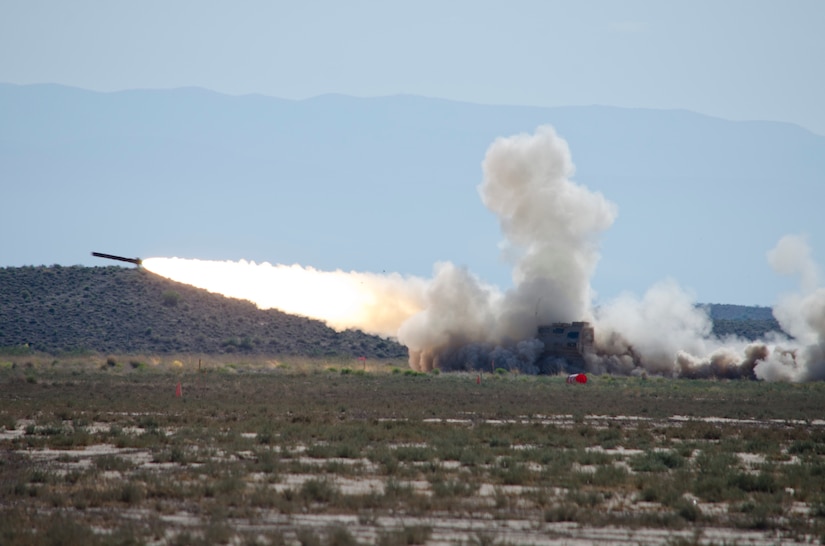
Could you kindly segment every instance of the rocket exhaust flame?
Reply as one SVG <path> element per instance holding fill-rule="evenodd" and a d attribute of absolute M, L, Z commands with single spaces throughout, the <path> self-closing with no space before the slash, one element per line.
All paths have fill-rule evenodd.
<path fill-rule="evenodd" d="M 514 288 L 504 292 L 481 281 L 470 272 L 448 262 L 436 264 L 432 279 L 356 272 L 325 272 L 299 266 L 158 258 L 145 259 L 142 266 L 165 277 L 232 297 L 250 300 L 259 306 L 319 319 L 339 330 L 350 328 L 397 339 L 409 348 L 411 366 L 418 370 L 488 369 L 492 366 L 532 373 L 548 370 L 542 359 L 543 343 L 536 338 L 538 325 L 586 320 L 595 324 L 595 353 L 585 355 L 587 371 L 630 374 L 651 373 L 675 377 L 709 377 L 799 381 L 825 379 L 825 288 L 818 288 L 818 272 L 803 237 L 784 237 L 767 257 L 777 273 L 800 275 L 802 291 L 782 298 L 773 313 L 794 341 L 777 334 L 758 342 L 712 336 L 710 318 L 674 280 L 657 283 L 640 298 L 628 293 L 594 309 L 590 281 L 599 259 L 599 236 L 613 224 L 618 209 L 602 195 L 570 180 L 574 170 L 567 143 L 546 125 L 531 135 L 522 134 L 493 141 L 483 161 L 483 180 L 478 190 L 485 205 L 496 215 L 505 238 L 504 248 L 512 263 Z"/>
<path fill-rule="evenodd" d="M 296 265 L 272 265 L 268 263 L 194 260 L 175 258 L 148 258 L 143 260 L 144 268 L 162 276 L 230 297 L 248 300 L 263 309 L 276 308 L 285 312 L 321 320 L 337 330 L 352 328 L 387 337 L 393 337 L 404 320 L 421 310 L 423 303 L 423 289 L 426 281 L 415 277 L 404 277 L 398 274 L 382 275 L 342 271 L 326 272 Z"/>

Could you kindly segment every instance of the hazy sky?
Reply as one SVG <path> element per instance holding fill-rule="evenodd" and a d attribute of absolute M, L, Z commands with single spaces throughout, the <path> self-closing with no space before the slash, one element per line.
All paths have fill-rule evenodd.
<path fill-rule="evenodd" d="M 731 120 L 769 120 L 794 123 L 825 137 L 825 0 L 627 1 L 515 0 L 317 1 L 99 0 L 0 0 L 0 83 L 55 83 L 99 91 L 201 87 L 227 94 L 261 94 L 295 100 L 333 93 L 367 97 L 408 94 L 490 104 L 549 106 L 595 105 L 687 110 Z M 774 213 L 754 219 L 744 197 L 774 189 L 789 181 L 771 180 L 768 187 L 754 187 L 750 180 L 729 180 L 731 196 L 716 203 L 737 213 L 717 212 L 714 221 L 718 233 L 732 233 L 731 226 L 770 222 L 781 234 L 804 232 L 822 257 L 821 214 L 779 213 L 799 202 L 815 208 L 825 187 L 822 181 L 782 196 L 783 202 L 761 207 Z M 730 263 L 724 245 L 752 244 L 759 265 L 776 240 L 756 239 L 752 231 L 738 240 L 714 239 L 695 261 L 705 263 Z M 642 193 L 651 207 L 669 204 L 678 218 L 681 195 L 697 196 L 694 186 L 670 186 Z M 625 204 L 613 237 L 621 237 L 623 226 L 646 220 Z M 755 286 L 745 302 L 767 302 L 774 292 Z M 621 204 L 634 198 L 626 186 L 606 196 Z M 711 209 L 698 207 L 694 217 L 707 222 Z M 712 267 L 708 267 L 703 283 L 716 283 Z M 606 269 L 615 274 L 622 264 L 606 261 Z M 468 192 L 467 201 L 476 204 L 477 195 Z M 667 232 L 651 223 L 658 235 Z"/>
<path fill-rule="evenodd" d="M 60 83 L 99 91 L 197 86 L 232 94 L 258 93 L 286 98 L 303 98 L 329 93 L 371 96 L 404 93 L 485 103 L 549 106 L 588 104 L 657 108 L 682 108 L 724 118 L 788 121 L 825 135 L 825 1 L 804 1 L 507 1 L 461 0 L 349 1 L 86 1 L 0 0 L 0 81 L 11 83 Z"/>

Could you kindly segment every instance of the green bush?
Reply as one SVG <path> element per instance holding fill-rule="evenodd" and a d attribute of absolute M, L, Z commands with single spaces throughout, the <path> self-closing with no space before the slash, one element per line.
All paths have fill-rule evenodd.
<path fill-rule="evenodd" d="M 544 521 L 549 523 L 564 522 L 568 521 L 573 522 L 579 521 L 581 510 L 577 505 L 569 502 L 562 502 L 564 503 L 557 504 L 544 511 Z"/>
<path fill-rule="evenodd" d="M 458 497 L 468 497 L 473 495 L 478 489 L 479 485 L 476 483 L 472 483 L 462 480 L 447 480 L 437 479 L 432 481 L 431 485 L 433 493 L 436 497 L 440 499 Z"/>
<path fill-rule="evenodd" d="M 181 295 L 177 292 L 173 290 L 167 290 L 162 293 L 162 302 L 164 306 L 170 307 L 174 307 L 178 305 L 181 300 Z"/>
<path fill-rule="evenodd" d="M 306 501 L 312 503 L 330 503 L 337 497 L 339 493 L 337 488 L 331 482 L 326 479 L 313 479 L 306 480 L 302 485 L 300 491 L 300 495 Z"/>
<path fill-rule="evenodd" d="M 359 545 L 357 541 L 352 535 L 347 528 L 341 525 L 336 525 L 329 531 L 326 543 L 329 546 L 354 546 Z"/>
<path fill-rule="evenodd" d="M 630 467 L 636 472 L 665 472 L 674 469 L 685 467 L 685 459 L 678 453 L 674 451 L 665 451 L 657 450 L 648 452 L 632 457 L 629 461 Z"/>

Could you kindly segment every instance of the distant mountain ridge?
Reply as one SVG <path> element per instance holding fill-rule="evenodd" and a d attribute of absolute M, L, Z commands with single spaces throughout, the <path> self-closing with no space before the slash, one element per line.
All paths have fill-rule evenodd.
<path fill-rule="evenodd" d="M 713 320 L 775 320 L 772 309 L 764 306 L 749 306 L 726 304 L 720 304 L 703 304 L 699 306 L 709 309 L 709 317 Z"/>
<path fill-rule="evenodd" d="M 748 306 L 725 304 L 704 304 L 698 306 L 706 309 L 713 323 L 713 334 L 720 337 L 731 336 L 731 335 L 750 340 L 762 339 L 770 332 L 775 332 L 787 336 L 774 316 L 771 308 L 762 306 Z"/>
<path fill-rule="evenodd" d="M 498 137 L 532 132 L 540 125 L 551 124 L 570 145 L 577 182 L 602 193 L 620 208 L 615 225 L 603 236 L 600 261 L 592 284 L 602 299 L 627 291 L 639 294 L 658 281 L 671 277 L 694 289 L 699 300 L 767 304 L 790 286 L 768 268 L 764 255 L 785 233 L 825 233 L 825 218 L 818 209 L 825 196 L 825 138 L 789 123 L 728 121 L 691 112 L 588 106 L 547 108 L 480 105 L 405 95 L 364 99 L 332 94 L 295 102 L 261 95 L 231 96 L 194 88 L 101 93 L 55 85 L 0 85 L 0 178 L 5 202 L 4 221 L 17 228 L 0 230 L 0 265 L 95 264 L 88 256 L 92 247 L 145 257 L 160 256 L 302 264 L 324 270 L 389 271 L 428 277 L 435 262 L 448 260 L 466 267 L 487 282 L 506 288 L 511 283 L 510 266 L 500 257 L 500 226 L 477 196 L 482 160 L 489 145 Z M 815 255 L 825 256 L 825 240 L 811 239 Z"/>

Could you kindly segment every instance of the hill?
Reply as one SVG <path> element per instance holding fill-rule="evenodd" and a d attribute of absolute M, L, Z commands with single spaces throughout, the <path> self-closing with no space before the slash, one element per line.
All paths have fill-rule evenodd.
<path fill-rule="evenodd" d="M 751 340 L 762 338 L 769 332 L 776 332 L 785 334 L 777 320 L 775 319 L 771 308 L 762 306 L 748 306 L 725 304 L 708 304 L 699 306 L 706 309 L 713 323 L 713 333 L 719 337 L 723 337 L 732 335 Z"/>
<path fill-rule="evenodd" d="M 355 331 L 336 332 L 318 321 L 286 314 L 276 310 L 260 310 L 251 302 L 232 299 L 165 279 L 140 268 L 62 266 L 0 268 L 0 347 L 8 348 L 28 344 L 34 350 L 55 354 L 90 351 L 120 354 L 147 353 L 179 353 L 216 354 L 235 353 L 278 355 L 339 356 L 407 359 L 407 349 L 393 341 Z"/>
<path fill-rule="evenodd" d="M 759 306 L 749 306 L 725 304 L 709 304 L 701 306 L 708 309 L 709 316 L 713 321 L 720 320 L 745 321 L 747 320 L 762 321 L 775 321 L 771 307 Z"/>
<path fill-rule="evenodd" d="M 713 326 L 712 330 L 713 334 L 719 337 L 734 336 L 753 341 L 753 340 L 762 339 L 770 332 L 776 332 L 787 336 L 776 319 L 717 319 L 713 320 Z"/>

